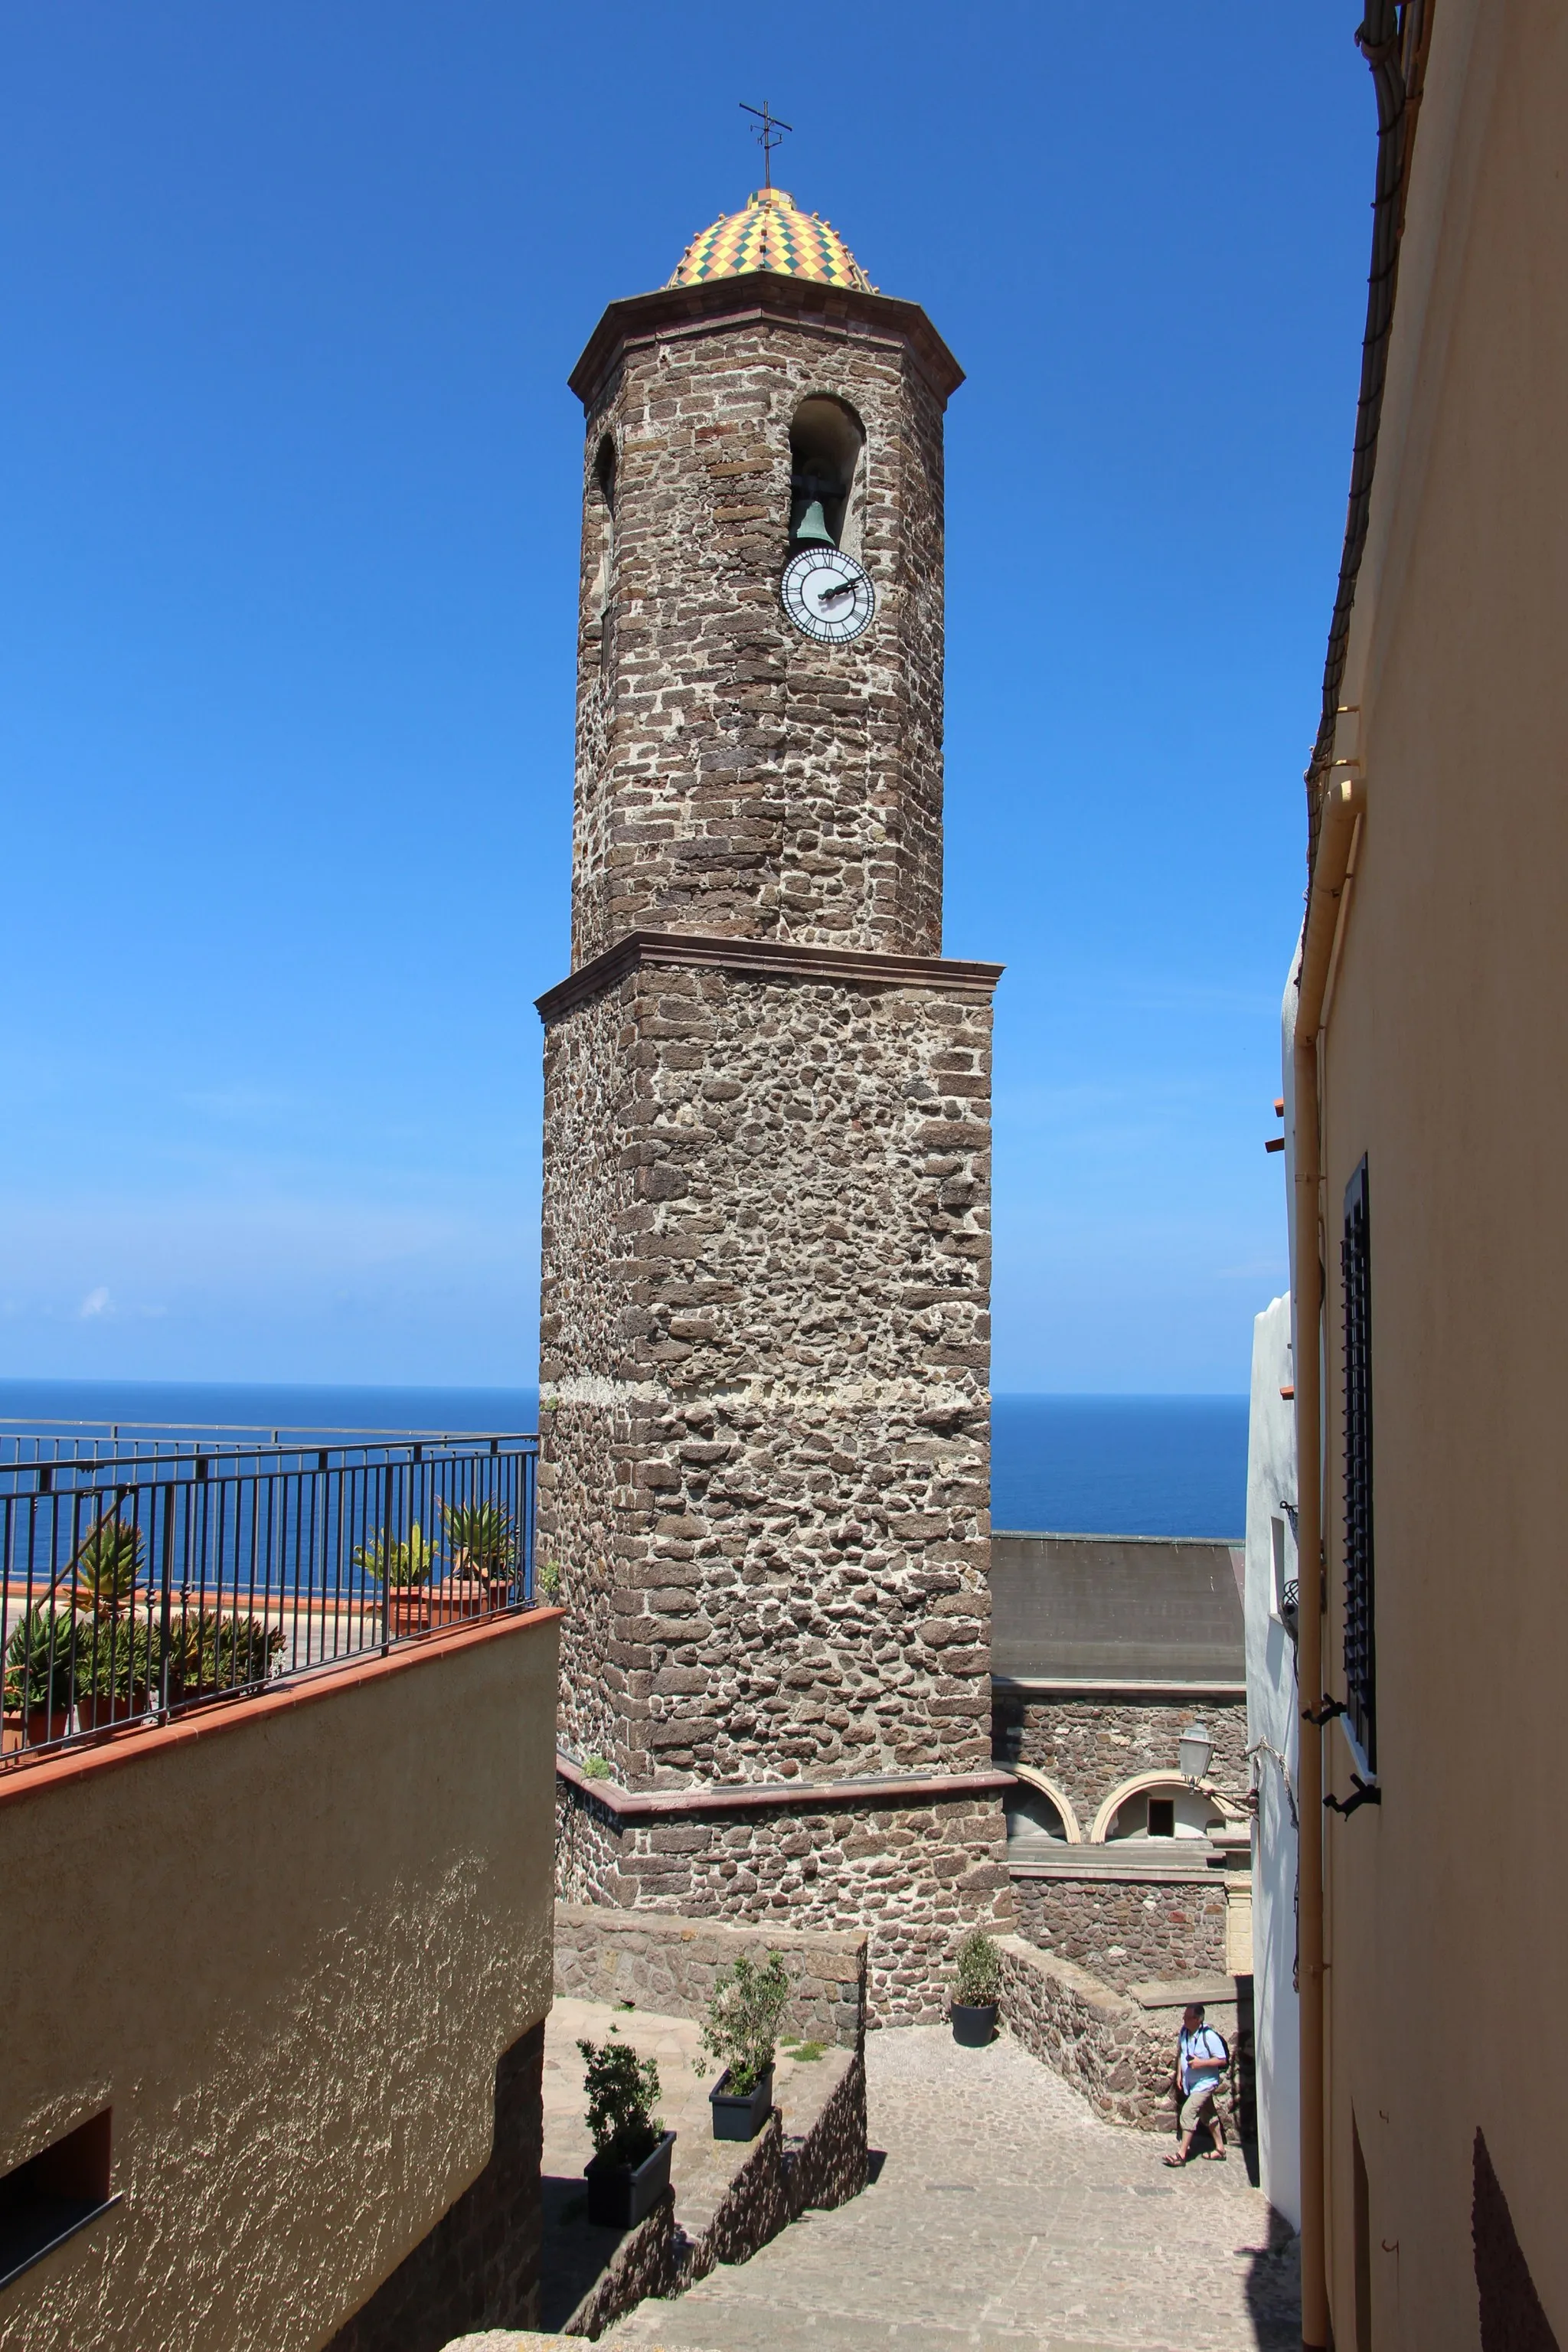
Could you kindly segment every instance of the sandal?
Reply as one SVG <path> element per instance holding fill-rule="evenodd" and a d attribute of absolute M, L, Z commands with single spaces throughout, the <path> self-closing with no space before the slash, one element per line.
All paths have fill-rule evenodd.
<path fill-rule="evenodd" d="M 1191 2159 L 1179 2154 L 1172 2154 L 1166 2156 L 1163 2160 L 1165 2167 L 1178 2168 L 1184 2167 Z"/>
<path fill-rule="evenodd" d="M 1226 2160 L 1226 2152 L 1223 2149 L 1212 2149 L 1204 2153 L 1204 2160 L 1223 2162 Z"/>

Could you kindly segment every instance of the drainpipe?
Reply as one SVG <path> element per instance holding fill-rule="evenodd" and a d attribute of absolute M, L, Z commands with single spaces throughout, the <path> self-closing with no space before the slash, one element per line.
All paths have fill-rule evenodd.
<path fill-rule="evenodd" d="M 1344 887 L 1365 793 L 1358 776 L 1333 773 L 1321 803 L 1318 844 L 1300 956 L 1293 1054 L 1297 1343 L 1294 1381 L 1298 1457 L 1299 1695 L 1304 1714 L 1299 1763 L 1299 1969 L 1302 2340 L 1305 2352 L 1328 2352 L 1331 2341 L 1327 2285 L 1324 2036 L 1322 1732 L 1305 1713 L 1321 1706 L 1326 1574 L 1323 1554 L 1323 1473 L 1321 1363 L 1324 1240 L 1320 1203 L 1321 1118 L 1319 1091 L 1319 1041 L 1325 991 L 1333 963 Z"/>

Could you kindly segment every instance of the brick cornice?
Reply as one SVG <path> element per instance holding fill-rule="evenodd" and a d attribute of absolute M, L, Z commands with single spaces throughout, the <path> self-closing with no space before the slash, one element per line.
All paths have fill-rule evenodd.
<path fill-rule="evenodd" d="M 859 337 L 876 333 L 906 345 L 938 398 L 944 403 L 963 381 L 963 373 L 921 305 L 894 298 L 839 288 L 780 273 L 757 272 L 667 288 L 609 304 L 568 381 L 587 411 L 619 355 L 627 345 L 665 336 L 766 320 L 793 326 Z"/>
<path fill-rule="evenodd" d="M 668 1818 L 685 1815 L 820 1807 L 847 1803 L 882 1808 L 997 1793 L 1015 1785 L 1015 1775 L 997 1769 L 943 1775 L 885 1775 L 824 1782 L 802 1781 L 711 1784 L 693 1789 L 630 1791 L 616 1782 L 588 1775 L 575 1760 L 558 1750 L 555 1768 L 559 1779 L 621 1820 Z"/>
<path fill-rule="evenodd" d="M 928 988 L 944 994 L 989 997 L 1005 968 L 1000 964 L 898 953 L 805 945 L 782 940 L 638 930 L 631 932 L 536 1000 L 537 1008 L 546 1025 L 617 983 L 631 971 L 647 966 L 712 970 L 765 977 L 839 982 L 847 984 Z"/>

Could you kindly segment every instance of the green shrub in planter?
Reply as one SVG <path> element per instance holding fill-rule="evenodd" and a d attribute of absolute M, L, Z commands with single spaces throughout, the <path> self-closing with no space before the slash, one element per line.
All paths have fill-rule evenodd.
<path fill-rule="evenodd" d="M 605 2168 L 620 2165 L 638 2166 L 653 2152 L 663 2134 L 662 2121 L 654 2111 L 661 2093 L 657 2062 L 639 2059 L 630 2044 L 613 2039 L 599 2046 L 584 2038 L 576 2044 L 585 2063 L 584 2085 L 588 2099 L 586 2119 L 595 2147 L 595 2161 Z"/>
<path fill-rule="evenodd" d="M 701 2037 L 702 2051 L 728 2073 L 730 2094 L 746 2097 L 773 2065 L 778 2034 L 789 1997 L 789 1983 L 781 1955 L 774 1951 L 761 1968 L 744 1954 L 717 1974 Z M 697 2072 L 703 2072 L 703 2061 L 698 2060 Z"/>
<path fill-rule="evenodd" d="M 972 1930 L 959 1945 L 955 1961 L 954 2000 L 963 2007 L 987 2008 L 998 2002 L 1001 1987 L 1001 1957 L 996 1944 L 990 1936 L 978 1928 Z"/>

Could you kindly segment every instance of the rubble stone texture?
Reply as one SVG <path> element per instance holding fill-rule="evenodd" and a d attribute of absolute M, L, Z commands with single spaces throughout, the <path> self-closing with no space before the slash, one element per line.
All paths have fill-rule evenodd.
<path fill-rule="evenodd" d="M 1201 1719 L 1214 1745 L 1206 1780 L 1218 1792 L 1237 1806 L 1246 1802 L 1249 1781 L 1245 1698 L 1184 1700 L 1025 1696 L 1000 1691 L 994 1710 L 997 1755 L 1037 1769 L 1062 1789 L 1074 1809 L 1086 1840 L 1101 1806 L 1123 1783 L 1142 1773 L 1165 1770 L 1176 1780 L 1180 1734 L 1184 1727 Z"/>
<path fill-rule="evenodd" d="M 1016 1874 L 1012 1883 L 1019 1932 L 1032 1943 L 1120 1988 L 1148 1979 L 1171 1979 L 1226 1970 L 1226 1901 L 1224 1879 L 1217 1871 L 1170 1884 L 1113 1879 L 1100 1874 L 1082 1879 Z"/>
<path fill-rule="evenodd" d="M 758 316 L 755 278 L 723 316 L 631 338 L 586 404 L 572 954 L 581 965 L 638 925 L 939 954 L 942 911 L 942 397 L 903 336 L 894 305 L 820 295 L 817 317 Z M 777 601 L 791 509 L 791 423 L 803 399 L 825 394 L 845 404 L 866 436 L 847 527 L 879 600 L 874 625 L 851 646 L 822 647 L 791 627 Z"/>
<path fill-rule="evenodd" d="M 946 1952 L 973 1921 L 1010 1918 L 1001 1808 L 994 1799 L 810 1811 L 813 1782 L 984 1770 L 989 1765 L 990 992 L 996 969 L 941 961 L 942 403 L 929 326 L 907 305 L 797 288 L 755 278 L 704 288 L 700 320 L 671 297 L 648 298 L 584 394 L 587 414 L 573 978 L 541 1002 L 547 1026 L 539 1548 L 563 1580 L 562 1740 L 635 1791 L 799 1780 L 802 1811 L 629 1822 L 566 1792 L 560 1892 L 567 1898 L 871 1932 L 872 2016 L 932 2015 Z M 793 629 L 777 601 L 789 518 L 790 419 L 808 394 L 844 403 L 866 435 L 847 526 L 877 586 L 877 617 L 853 646 L 821 647 Z"/>

